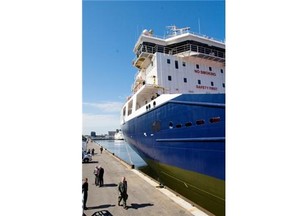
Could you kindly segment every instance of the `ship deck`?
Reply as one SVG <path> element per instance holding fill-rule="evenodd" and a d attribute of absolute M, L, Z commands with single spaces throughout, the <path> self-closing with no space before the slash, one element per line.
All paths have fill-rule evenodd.
<path fill-rule="evenodd" d="M 82 164 L 82 178 L 88 177 L 89 187 L 87 205 L 88 209 L 84 211 L 84 215 L 90 216 L 99 215 L 104 215 L 108 216 L 115 215 L 119 216 L 123 215 L 127 216 L 134 215 L 140 216 L 153 215 L 177 215 L 181 216 L 192 215 L 196 216 L 213 215 L 181 197 L 171 190 L 167 188 L 160 188 L 158 182 L 148 176 L 137 170 L 133 169 L 133 167 L 120 159 L 112 153 L 105 149 L 101 155 L 100 152 L 100 146 L 95 142 L 89 142 L 87 148 L 94 148 L 97 154 L 93 156 L 92 162 Z M 128 210 L 124 210 L 122 206 L 117 206 L 117 199 L 118 195 L 117 190 L 117 186 L 122 176 L 126 177 L 128 184 L 128 193 L 129 197 L 127 201 Z M 105 169 L 104 178 L 104 187 L 97 187 L 94 182 L 94 176 L 93 171 L 96 165 L 100 165 Z"/>

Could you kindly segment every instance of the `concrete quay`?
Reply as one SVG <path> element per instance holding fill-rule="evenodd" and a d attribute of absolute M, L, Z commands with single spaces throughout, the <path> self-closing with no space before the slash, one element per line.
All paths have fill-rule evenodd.
<path fill-rule="evenodd" d="M 136 216 L 144 216 L 163 215 L 167 216 L 171 215 L 184 216 L 204 216 L 211 215 L 198 208 L 186 201 L 168 189 L 158 187 L 160 184 L 153 179 L 139 171 L 131 168 L 131 166 L 115 156 L 104 148 L 102 155 L 100 152 L 100 145 L 95 142 L 91 141 L 87 145 L 88 150 L 94 148 L 96 153 L 93 157 L 92 162 L 82 164 L 82 178 L 88 178 L 88 185 L 89 183 L 87 206 L 88 209 L 83 211 L 83 215 L 90 216 Z M 122 176 L 125 176 L 128 184 L 128 191 L 127 210 L 117 204 L 118 200 L 118 195 L 117 186 L 120 181 Z M 95 185 L 95 177 L 93 173 L 94 167 L 100 165 L 104 168 L 104 187 L 99 187 Z"/>

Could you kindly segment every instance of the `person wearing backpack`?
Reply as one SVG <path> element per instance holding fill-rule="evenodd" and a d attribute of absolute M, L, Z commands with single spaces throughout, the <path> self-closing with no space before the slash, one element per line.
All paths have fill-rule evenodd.
<path fill-rule="evenodd" d="M 125 177 L 122 177 L 122 180 L 119 182 L 118 187 L 119 196 L 118 197 L 118 205 L 119 207 L 122 199 L 123 199 L 123 208 L 127 210 L 128 208 L 126 202 L 128 198 L 127 189 L 127 182 Z"/>

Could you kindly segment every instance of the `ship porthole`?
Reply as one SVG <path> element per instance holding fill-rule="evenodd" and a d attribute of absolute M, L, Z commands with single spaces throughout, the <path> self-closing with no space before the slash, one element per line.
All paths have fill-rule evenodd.
<path fill-rule="evenodd" d="M 183 126 L 181 124 L 177 124 L 176 127 L 177 128 L 181 128 Z"/>
<path fill-rule="evenodd" d="M 201 120 L 197 120 L 196 123 L 197 125 L 201 125 L 205 123 L 205 122 L 202 118 Z"/>
<path fill-rule="evenodd" d="M 215 123 L 220 122 L 220 117 L 214 117 L 210 119 L 210 123 Z"/>

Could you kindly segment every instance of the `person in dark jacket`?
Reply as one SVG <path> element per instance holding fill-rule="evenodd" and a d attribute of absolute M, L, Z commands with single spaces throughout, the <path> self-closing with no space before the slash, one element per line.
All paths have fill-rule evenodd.
<path fill-rule="evenodd" d="M 86 205 L 88 196 L 88 178 L 85 178 L 85 181 L 82 185 L 83 200 L 83 209 L 86 210 L 88 209 Z"/>
<path fill-rule="evenodd" d="M 104 184 L 104 178 L 103 180 L 104 176 L 104 171 L 103 166 L 102 168 L 99 164 L 98 169 L 99 167 L 99 187 L 102 187 Z"/>
<path fill-rule="evenodd" d="M 127 189 L 128 185 L 127 187 L 127 182 L 125 177 L 122 177 L 122 179 L 120 183 L 118 185 L 118 190 L 119 194 L 118 199 L 118 206 L 120 206 L 120 203 L 123 198 L 123 208 L 127 210 L 128 208 L 126 202 L 128 198 Z"/>

